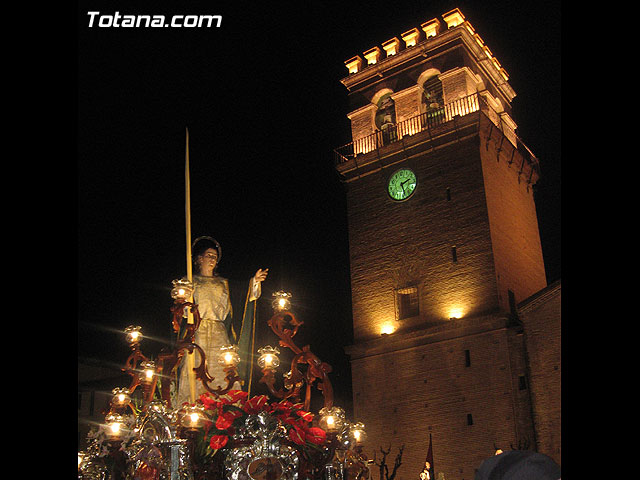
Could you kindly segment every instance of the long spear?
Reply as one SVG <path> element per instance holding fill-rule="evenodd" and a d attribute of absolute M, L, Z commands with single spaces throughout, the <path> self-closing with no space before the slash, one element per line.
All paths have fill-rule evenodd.
<path fill-rule="evenodd" d="M 185 173 L 185 207 L 186 229 L 186 248 L 187 276 L 188 281 L 193 283 L 192 262 L 191 229 L 190 186 L 189 161 L 189 135 L 188 128 L 186 128 L 186 150 Z M 190 402 L 195 403 L 196 396 L 195 361 L 195 353 L 193 350 L 187 354 L 187 361 L 188 377 L 190 389 Z M 194 320 L 192 311 L 188 308 L 187 324 L 193 324 Z M 193 303 L 193 293 L 190 302 Z"/>

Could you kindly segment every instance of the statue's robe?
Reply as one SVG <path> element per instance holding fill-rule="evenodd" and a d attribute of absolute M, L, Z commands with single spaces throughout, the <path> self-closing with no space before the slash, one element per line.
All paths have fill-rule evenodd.
<path fill-rule="evenodd" d="M 208 386 L 214 389 L 219 386 L 226 387 L 224 367 L 218 364 L 220 346 L 228 344 L 237 344 L 241 360 L 237 368 L 238 376 L 243 379 L 244 385 L 234 384 L 233 388 L 247 390 L 250 384 L 251 366 L 254 347 L 256 303 L 261 294 L 260 282 L 254 282 L 252 278 L 247 282 L 230 282 L 221 276 L 205 277 L 194 274 L 194 302 L 202 319 L 195 336 L 195 343 L 204 350 L 209 374 L 216 379 Z M 178 371 L 177 406 L 190 399 L 186 355 Z M 196 397 L 207 391 L 200 380 L 196 380 Z M 195 368 L 200 364 L 199 353 L 195 353 Z"/>

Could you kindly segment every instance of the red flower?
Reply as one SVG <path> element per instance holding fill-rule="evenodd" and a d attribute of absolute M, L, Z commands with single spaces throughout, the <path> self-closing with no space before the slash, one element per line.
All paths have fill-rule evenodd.
<path fill-rule="evenodd" d="M 233 410 L 235 411 L 230 411 L 222 413 L 219 415 L 216 421 L 216 428 L 219 430 L 226 430 L 231 427 L 234 420 L 239 417 L 242 416 L 242 412 L 237 411 Z"/>
<path fill-rule="evenodd" d="M 213 435 L 211 438 L 210 442 L 210 446 L 213 450 L 217 450 L 223 447 L 227 444 L 228 440 L 228 436 L 224 435 Z"/>
<path fill-rule="evenodd" d="M 320 428 L 316 427 L 311 427 L 306 430 L 306 440 L 311 443 L 318 445 L 325 443 L 326 439 L 326 432 Z"/>
<path fill-rule="evenodd" d="M 265 394 L 260 396 L 253 397 L 246 402 L 243 408 L 246 413 L 251 414 L 255 414 L 259 413 L 264 410 L 267 405 L 268 398 Z"/>
<path fill-rule="evenodd" d="M 295 413 L 300 416 L 300 418 L 306 422 L 310 422 L 313 420 L 314 416 L 312 413 L 301 410 L 297 410 Z"/>
<path fill-rule="evenodd" d="M 204 431 L 205 435 L 208 434 L 209 430 L 213 424 L 211 421 L 205 421 L 204 426 Z"/>
<path fill-rule="evenodd" d="M 215 399 L 210 396 L 209 393 L 202 393 L 199 398 L 200 402 L 204 405 L 205 409 L 212 410 L 216 409 L 216 406 L 219 402 Z"/>
<path fill-rule="evenodd" d="M 272 411 L 289 411 L 292 409 L 293 405 L 292 403 L 286 400 L 282 400 L 281 402 L 276 403 L 272 405 Z"/>
<path fill-rule="evenodd" d="M 299 445 L 304 445 L 305 441 L 305 434 L 302 430 L 295 426 L 289 430 L 289 436 L 290 440 Z"/>
<path fill-rule="evenodd" d="M 234 404 L 240 401 L 246 401 L 248 393 L 244 391 L 240 390 L 231 390 L 221 397 L 221 401 L 225 404 Z"/>
<path fill-rule="evenodd" d="M 290 425 L 299 428 L 304 428 L 305 426 L 303 421 L 299 418 L 294 417 L 289 414 L 290 413 L 284 413 L 286 414 L 277 415 L 277 417 L 282 423 Z"/>

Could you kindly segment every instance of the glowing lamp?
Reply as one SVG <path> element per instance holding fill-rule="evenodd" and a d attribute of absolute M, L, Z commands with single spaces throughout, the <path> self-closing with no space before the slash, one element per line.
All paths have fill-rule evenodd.
<path fill-rule="evenodd" d="M 279 291 L 272 294 L 274 298 L 272 302 L 272 306 L 275 311 L 281 311 L 290 309 L 290 300 L 292 296 L 291 294 L 283 291 Z"/>
<path fill-rule="evenodd" d="M 186 279 L 178 279 L 172 281 L 172 285 L 171 296 L 174 300 L 179 300 L 186 301 L 191 298 L 193 291 L 193 284 Z"/>
<path fill-rule="evenodd" d="M 260 356 L 258 360 L 258 366 L 263 369 L 267 368 L 274 369 L 278 367 L 280 363 L 278 356 L 280 352 L 278 349 L 270 346 L 266 346 L 259 349 L 258 352 Z"/>
<path fill-rule="evenodd" d="M 463 317 L 464 313 L 462 309 L 460 308 L 454 308 L 450 310 L 449 317 L 451 319 L 459 319 Z"/>
<path fill-rule="evenodd" d="M 141 326 L 128 326 L 124 332 L 128 341 L 130 345 L 137 345 L 140 341 L 142 337 L 141 330 Z"/>
<path fill-rule="evenodd" d="M 130 403 L 131 399 L 130 395 L 130 391 L 126 388 L 116 388 L 112 390 L 113 397 L 111 401 L 111 404 L 118 407 L 123 407 Z"/>
<path fill-rule="evenodd" d="M 361 422 L 356 423 L 351 425 L 349 431 L 349 435 L 355 447 L 356 446 L 361 446 L 366 439 L 365 425 Z"/>
<path fill-rule="evenodd" d="M 81 466 L 83 462 L 86 455 L 85 452 L 78 452 L 78 469 L 81 469 Z"/>
<path fill-rule="evenodd" d="M 390 323 L 386 323 L 384 324 L 383 324 L 380 331 L 381 331 L 381 334 L 391 334 L 395 331 L 394 326 Z"/>
<path fill-rule="evenodd" d="M 238 345 L 227 344 L 220 347 L 220 353 L 218 359 L 218 364 L 227 367 L 234 367 L 238 365 L 240 361 L 240 357 L 238 353 Z"/>
<path fill-rule="evenodd" d="M 113 413 L 109 413 L 105 419 L 105 423 L 107 428 L 107 433 L 108 437 L 112 440 L 119 440 L 122 434 L 123 429 L 124 419 L 122 415 Z"/>
<path fill-rule="evenodd" d="M 196 404 L 197 405 L 190 405 L 186 407 L 183 414 L 181 418 L 181 425 L 186 428 L 192 430 L 196 430 L 203 427 L 207 418 L 204 410 L 204 406 Z"/>
<path fill-rule="evenodd" d="M 323 407 L 319 412 L 320 417 L 319 422 L 319 426 L 328 433 L 334 433 L 339 431 L 345 423 L 345 413 L 343 409 L 339 407 Z"/>
<path fill-rule="evenodd" d="M 141 379 L 143 383 L 149 384 L 152 382 L 155 374 L 155 363 L 152 361 L 145 361 L 141 363 Z"/>

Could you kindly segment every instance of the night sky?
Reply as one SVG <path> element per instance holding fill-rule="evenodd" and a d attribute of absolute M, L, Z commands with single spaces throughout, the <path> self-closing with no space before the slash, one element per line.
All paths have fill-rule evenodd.
<path fill-rule="evenodd" d="M 342 348 L 352 342 L 351 307 L 345 189 L 333 167 L 332 149 L 351 141 L 346 88 L 338 81 L 347 74 L 343 61 L 458 6 L 509 74 L 514 91 L 513 114 L 521 139 L 539 157 L 542 177 L 535 191 L 548 283 L 560 279 L 560 2 L 479 1 L 475 2 L 121 2 L 88 0 L 77 4 L 77 98 L 78 358 L 122 365 L 128 353 L 121 331 L 130 324 L 139 325 L 148 337 L 142 349 L 153 357 L 170 335 L 171 281 L 186 274 L 185 216 L 184 205 L 185 128 L 190 131 L 192 238 L 210 234 L 222 244 L 221 275 L 234 279 L 249 278 L 259 268 L 270 268 L 259 304 L 259 344 L 277 344 L 275 335 L 266 329 L 272 292 L 282 289 L 293 293 L 293 309 L 305 324 L 296 338 L 299 345 L 309 343 L 316 354 L 334 367 L 337 404 L 351 402 L 349 361 Z M 221 28 L 89 28 L 89 10 L 112 15 L 223 15 Z"/>

